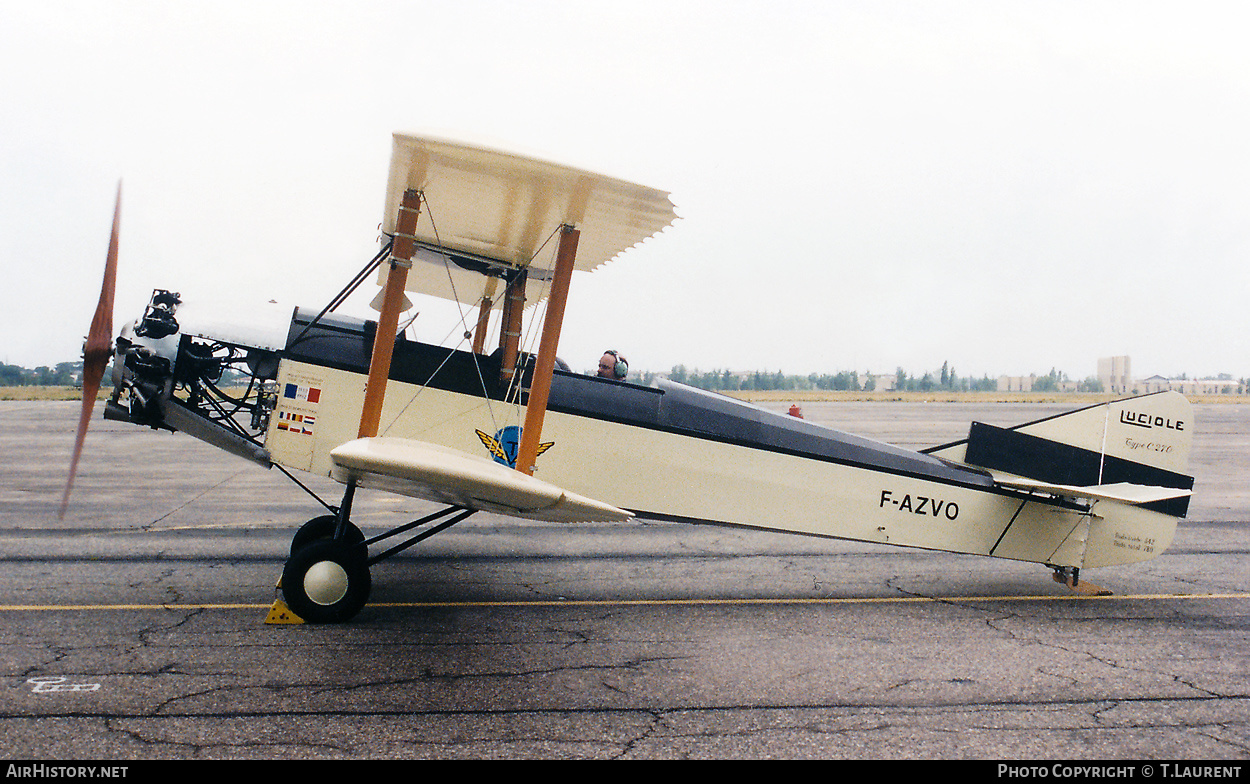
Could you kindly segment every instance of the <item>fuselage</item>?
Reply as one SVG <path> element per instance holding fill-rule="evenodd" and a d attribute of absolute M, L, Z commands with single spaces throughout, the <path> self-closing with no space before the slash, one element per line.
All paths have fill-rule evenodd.
<path fill-rule="evenodd" d="M 1116 524 L 1078 504 L 1000 489 L 987 471 L 765 411 L 740 401 L 669 382 L 643 386 L 557 370 L 553 378 L 536 477 L 649 518 L 740 526 L 1009 558 L 1063 566 L 1096 566 L 1151 558 L 1169 544 L 1176 520 L 1142 510 L 1124 509 L 1130 519 Z M 512 459 L 526 400 L 523 382 L 520 394 L 499 379 L 499 359 L 401 339 L 396 342 L 379 435 L 411 438 L 505 461 Z M 373 336 L 373 323 L 328 317 L 307 330 L 308 314 L 296 314 L 280 367 L 277 403 L 264 442 L 274 462 L 326 476 L 332 472 L 329 450 L 356 437 Z"/>

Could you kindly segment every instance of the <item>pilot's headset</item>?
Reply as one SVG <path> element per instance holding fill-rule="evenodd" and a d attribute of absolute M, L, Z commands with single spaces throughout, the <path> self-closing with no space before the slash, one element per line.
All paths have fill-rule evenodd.
<path fill-rule="evenodd" d="M 626 378 L 628 371 L 628 361 L 616 351 L 609 349 L 603 353 L 614 356 L 615 362 L 612 371 L 614 380 L 622 380 Z"/>

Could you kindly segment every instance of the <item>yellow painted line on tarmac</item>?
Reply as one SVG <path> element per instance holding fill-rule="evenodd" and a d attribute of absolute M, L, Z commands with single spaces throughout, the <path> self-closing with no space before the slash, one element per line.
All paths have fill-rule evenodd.
<path fill-rule="evenodd" d="M 36 612 L 59 611 L 113 611 L 136 610 L 188 610 L 211 609 L 246 609 L 269 608 L 269 604 L 241 604 L 118 604 L 78 605 L 73 604 L 61 605 L 0 605 L 0 612 Z"/>
<path fill-rule="evenodd" d="M 373 603 L 367 606 L 375 608 L 527 607 L 624 606 L 697 606 L 798 605 L 948 603 L 1032 602 L 1057 601 L 1154 601 L 1220 599 L 1250 599 L 1250 593 L 1214 593 L 1210 594 L 1132 594 L 1096 596 L 1070 595 L 900 597 L 870 597 L 690 599 L 590 600 L 541 600 Z M 105 611 L 166 610 L 203 610 L 268 609 L 272 604 L 248 603 L 182 604 L 132 604 L 0 605 L 0 612 Z"/>
<path fill-rule="evenodd" d="M 662 606 L 735 605 L 866 604 L 933 603 L 1039 601 L 1101 600 L 1129 599 L 1148 600 L 1197 599 L 1250 599 L 1250 594 L 1159 594 L 1155 595 L 1061 596 L 884 597 L 841 598 L 837 597 L 789 598 L 605 600 L 558 600 L 467 602 L 393 603 L 369 604 L 373 607 L 448 607 L 471 606 L 479 607 L 500 606 Z"/>

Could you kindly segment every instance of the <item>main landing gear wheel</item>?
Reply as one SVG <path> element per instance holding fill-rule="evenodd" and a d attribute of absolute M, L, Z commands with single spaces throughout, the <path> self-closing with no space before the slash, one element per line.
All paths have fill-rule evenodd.
<path fill-rule="evenodd" d="M 363 549 L 329 539 L 317 539 L 298 548 L 287 561 L 282 577 L 283 598 L 294 613 L 308 623 L 334 623 L 347 621 L 356 615 L 365 605 L 371 589 L 371 578 Z"/>

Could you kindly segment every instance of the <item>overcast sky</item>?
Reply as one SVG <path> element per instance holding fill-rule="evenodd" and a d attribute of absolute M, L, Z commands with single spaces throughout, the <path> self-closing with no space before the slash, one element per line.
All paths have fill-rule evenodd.
<path fill-rule="evenodd" d="M 575 278 L 560 353 L 576 369 L 590 369 L 603 348 L 618 348 L 637 370 L 674 366 L 813 372 L 931 370 L 948 361 L 961 376 L 1066 372 L 1076 379 L 1095 374 L 1097 357 L 1131 354 L 1134 374 L 1250 375 L 1246 298 L 1250 285 L 1250 12 L 1237 2 L 982 2 L 694 1 L 214 2 L 8 1 L 0 10 L 0 361 L 32 367 L 77 358 L 98 295 L 116 183 L 124 179 L 121 258 L 115 325 L 139 315 L 153 287 L 180 290 L 185 298 L 273 298 L 319 308 L 375 253 L 393 130 L 485 137 L 671 192 L 681 221 L 603 270 Z M 422 339 L 446 334 L 431 318 L 416 325 Z M 372 291 L 347 311 L 365 316 Z"/>

